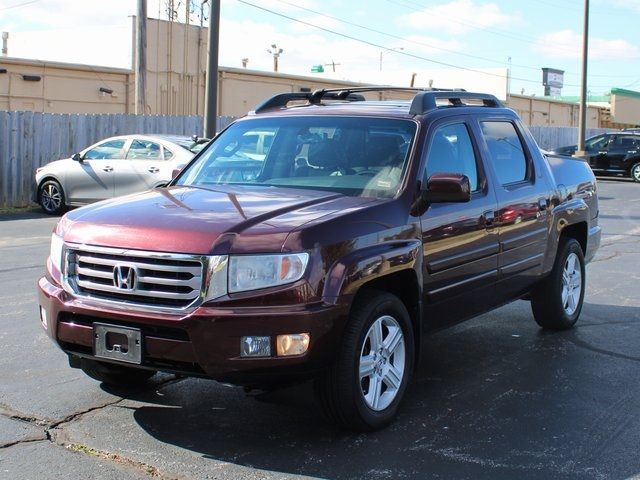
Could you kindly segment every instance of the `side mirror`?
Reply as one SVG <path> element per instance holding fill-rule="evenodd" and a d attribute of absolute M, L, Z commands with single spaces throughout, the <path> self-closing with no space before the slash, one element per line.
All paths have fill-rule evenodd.
<path fill-rule="evenodd" d="M 447 203 L 451 202 L 460 203 L 468 202 L 471 197 L 471 192 L 469 179 L 466 175 L 450 173 L 435 173 L 427 180 L 427 189 L 423 193 L 428 203 Z"/>
<path fill-rule="evenodd" d="M 471 192 L 469 179 L 466 175 L 450 173 L 436 173 L 429 178 L 426 186 L 417 197 L 411 207 L 411 215 L 419 216 L 426 212 L 429 207 L 432 203 L 445 203 L 452 202 L 459 203 L 468 202 L 471 197 Z"/>
<path fill-rule="evenodd" d="M 82 163 L 83 162 L 82 155 L 81 157 L 80 153 L 74 153 L 71 157 L 72 160 Z"/>
<path fill-rule="evenodd" d="M 172 170 L 171 180 L 172 178 L 172 180 L 176 178 L 180 173 L 182 169 L 180 168 L 176 168 Z"/>

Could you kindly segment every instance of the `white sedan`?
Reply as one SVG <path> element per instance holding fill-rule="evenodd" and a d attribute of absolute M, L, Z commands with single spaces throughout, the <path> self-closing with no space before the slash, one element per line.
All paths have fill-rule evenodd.
<path fill-rule="evenodd" d="M 49 214 L 61 214 L 68 206 L 78 206 L 109 198 L 147 190 L 165 185 L 171 180 L 173 171 L 181 168 L 191 160 L 195 152 L 190 150 L 198 143 L 194 139 L 184 136 L 158 135 L 127 135 L 108 138 L 91 146 L 69 158 L 52 162 L 36 170 L 37 200 L 44 211 Z"/>

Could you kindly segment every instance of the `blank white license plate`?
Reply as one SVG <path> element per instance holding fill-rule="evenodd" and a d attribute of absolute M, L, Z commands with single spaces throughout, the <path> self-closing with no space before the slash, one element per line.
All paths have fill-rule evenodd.
<path fill-rule="evenodd" d="M 93 323 L 94 341 L 94 355 L 99 358 L 105 358 L 130 363 L 140 364 L 142 359 L 142 339 L 140 329 L 99 323 Z"/>

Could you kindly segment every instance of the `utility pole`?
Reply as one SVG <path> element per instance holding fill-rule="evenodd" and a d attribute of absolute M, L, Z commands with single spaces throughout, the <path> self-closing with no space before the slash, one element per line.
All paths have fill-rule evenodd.
<path fill-rule="evenodd" d="M 274 72 L 278 72 L 278 62 L 279 56 L 283 53 L 283 49 L 282 48 L 278 48 L 276 44 L 272 44 L 271 47 L 273 49 L 268 49 L 267 52 L 273 55 L 273 68 Z"/>
<path fill-rule="evenodd" d="M 216 133 L 218 74 L 219 23 L 220 21 L 220 0 L 211 0 L 210 9 L 208 35 L 207 58 L 205 101 L 204 132 L 205 137 L 209 138 L 213 138 Z"/>
<path fill-rule="evenodd" d="M 147 2 L 146 0 L 137 0 L 136 39 L 135 74 L 135 114 L 146 114 L 146 109 L 146 44 Z"/>
<path fill-rule="evenodd" d="M 585 0 L 584 15 L 583 42 L 581 82 L 581 90 L 579 116 L 578 141 L 577 150 L 574 156 L 585 156 L 586 119 L 587 111 L 587 75 L 588 53 L 588 38 L 589 16 L 589 0 Z"/>

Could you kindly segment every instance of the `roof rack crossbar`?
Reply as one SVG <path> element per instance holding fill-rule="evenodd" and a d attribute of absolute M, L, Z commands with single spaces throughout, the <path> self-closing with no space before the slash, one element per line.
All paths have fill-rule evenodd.
<path fill-rule="evenodd" d="M 283 93 L 274 95 L 255 107 L 254 112 L 259 113 L 266 110 L 274 108 L 285 107 L 289 102 L 296 101 L 309 100 L 311 93 L 307 92 L 293 92 L 289 93 Z"/>
<path fill-rule="evenodd" d="M 354 94 L 347 90 L 338 90 L 334 91 L 322 90 L 317 90 L 312 93 L 308 92 L 301 92 L 283 93 L 274 95 L 255 107 L 254 113 L 260 113 L 269 109 L 286 107 L 291 101 L 302 101 L 306 100 L 309 104 L 319 104 L 322 99 L 326 99 L 348 101 L 365 101 L 364 95 Z"/>
<path fill-rule="evenodd" d="M 469 100 L 482 101 L 483 106 L 498 108 L 503 107 L 502 103 L 493 95 L 468 92 L 463 89 L 445 89 L 385 86 L 380 87 L 371 86 L 349 87 L 329 89 L 319 89 L 312 92 L 295 92 L 276 94 L 255 107 L 254 113 L 258 114 L 267 110 L 286 107 L 291 101 L 307 101 L 307 105 L 319 105 L 324 100 L 332 100 L 352 102 L 366 100 L 362 93 L 367 92 L 398 91 L 415 92 L 416 94 L 411 103 L 409 114 L 416 115 L 422 115 L 439 107 L 436 101 L 446 99 L 451 106 L 463 106 L 468 105 L 462 100 Z"/>
<path fill-rule="evenodd" d="M 488 94 L 477 93 L 462 91 L 425 91 L 417 94 L 412 101 L 410 108 L 410 114 L 415 115 L 421 115 L 438 108 L 437 100 L 447 99 L 452 106 L 463 106 L 468 105 L 462 100 L 480 100 L 487 107 L 500 108 L 504 106 L 495 96 Z"/>

